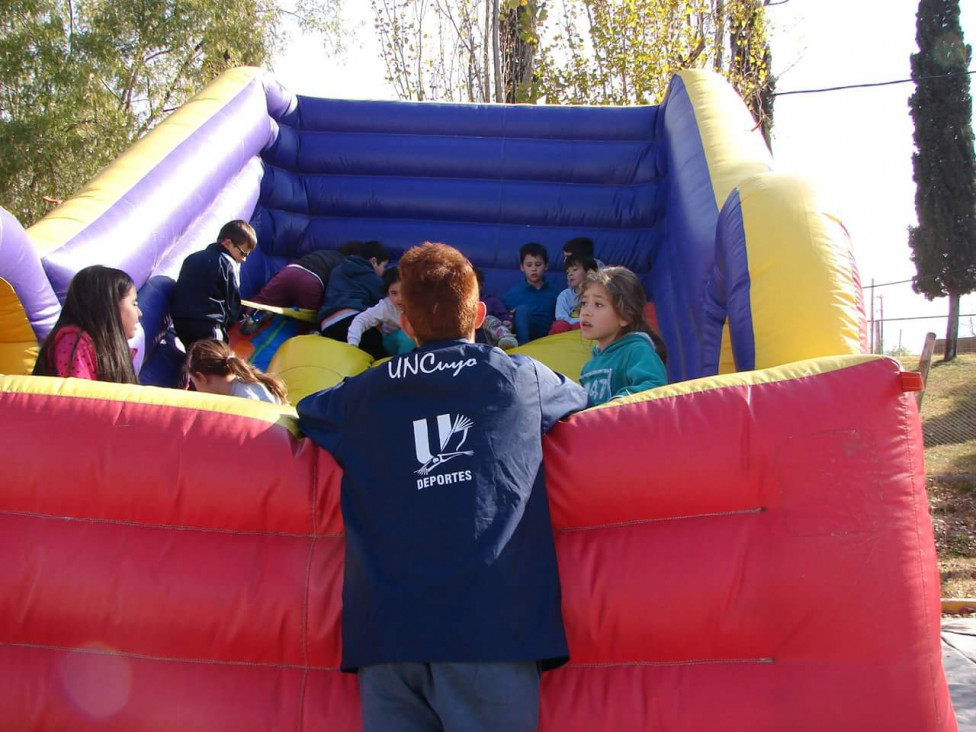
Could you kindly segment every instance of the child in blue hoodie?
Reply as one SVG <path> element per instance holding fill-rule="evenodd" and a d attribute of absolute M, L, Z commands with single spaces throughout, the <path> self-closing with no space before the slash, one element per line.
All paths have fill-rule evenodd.
<path fill-rule="evenodd" d="M 375 241 L 367 241 L 362 244 L 358 253 L 348 256 L 330 272 L 324 302 L 317 315 L 322 335 L 346 343 L 349 328 L 355 316 L 378 303 L 382 297 L 384 284 L 381 277 L 391 257 L 383 245 Z M 373 356 L 381 358 L 384 354 Z"/>
<path fill-rule="evenodd" d="M 583 367 L 580 380 L 588 395 L 588 406 L 594 406 L 616 398 L 644 391 L 668 383 L 663 360 L 666 356 L 662 340 L 644 321 L 643 314 L 646 298 L 642 285 L 634 273 L 623 267 L 608 267 L 588 273 L 580 299 L 580 324 L 583 337 L 597 342 L 593 349 L 591 358 Z"/>

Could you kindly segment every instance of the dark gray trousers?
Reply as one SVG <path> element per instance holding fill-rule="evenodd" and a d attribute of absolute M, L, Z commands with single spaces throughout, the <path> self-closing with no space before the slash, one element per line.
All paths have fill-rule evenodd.
<path fill-rule="evenodd" d="M 536 662 L 502 663 L 391 663 L 359 668 L 358 675 L 361 694 L 364 732 L 534 732 L 538 729 L 540 676 Z"/>

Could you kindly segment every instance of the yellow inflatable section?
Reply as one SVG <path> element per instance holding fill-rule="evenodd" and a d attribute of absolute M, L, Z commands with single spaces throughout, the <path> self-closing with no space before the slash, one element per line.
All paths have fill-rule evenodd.
<path fill-rule="evenodd" d="M 282 344 L 269 365 L 268 371 L 286 383 L 290 404 L 296 404 L 304 397 L 337 384 L 344 378 L 361 372 L 372 366 L 384 363 L 387 358 L 374 363 L 369 355 L 358 348 L 313 334 L 290 338 Z M 582 338 L 580 332 L 576 330 L 539 339 L 509 352 L 533 357 L 577 382 L 581 369 L 590 357 L 593 342 Z"/>
<path fill-rule="evenodd" d="M 858 354 L 867 352 L 865 319 L 860 283 L 848 235 L 837 215 L 810 184 L 798 177 L 774 172 L 771 154 L 756 131 L 756 124 L 735 91 L 719 77 L 706 71 L 684 71 L 679 74 L 693 108 L 716 205 L 720 211 L 716 247 L 716 260 L 710 295 L 719 302 L 707 315 L 713 322 L 702 330 L 704 373 L 724 373 L 777 366 L 799 360 L 833 354 Z"/>
<path fill-rule="evenodd" d="M 865 353 L 860 283 L 846 230 L 808 181 L 795 176 L 771 173 L 750 178 L 737 186 L 747 248 L 755 358 L 750 368 L 759 369 L 830 354 Z"/>
<path fill-rule="evenodd" d="M 0 277 L 0 374 L 30 374 L 38 355 L 39 347 L 25 311 L 13 287 L 5 280 Z"/>

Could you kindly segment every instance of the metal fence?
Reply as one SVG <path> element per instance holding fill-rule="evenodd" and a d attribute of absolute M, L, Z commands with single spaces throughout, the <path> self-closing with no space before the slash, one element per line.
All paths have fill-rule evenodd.
<path fill-rule="evenodd" d="M 976 441 L 976 325 L 976 295 L 964 296 L 961 302 L 956 362 L 941 364 L 945 341 L 935 337 L 945 335 L 948 305 L 945 299 L 930 302 L 913 292 L 910 279 L 896 282 L 872 283 L 865 288 L 865 304 L 868 318 L 869 344 L 873 353 L 886 353 L 899 358 L 906 369 L 920 369 L 926 381 L 926 391 L 920 396 L 923 431 L 926 448 L 955 445 Z M 932 369 L 927 368 L 929 363 L 936 364 Z"/>
<path fill-rule="evenodd" d="M 918 367 L 926 381 L 925 391 L 920 393 L 922 428 L 926 448 L 963 444 L 973 442 L 971 449 L 976 452 L 976 354 L 961 351 L 955 360 L 949 363 L 940 363 L 941 352 L 933 333 L 926 342 Z M 903 366 L 910 369 L 916 367 L 907 359 L 902 359 Z M 936 366 L 931 367 L 931 361 L 934 357 Z"/>
<path fill-rule="evenodd" d="M 929 301 L 912 290 L 911 279 L 893 282 L 871 283 L 865 287 L 864 293 L 870 348 L 873 353 L 886 353 L 898 356 L 920 353 L 927 332 L 934 332 L 941 337 L 945 335 L 947 323 L 948 302 L 945 298 Z M 958 335 L 960 339 L 972 338 L 976 349 L 976 293 L 961 298 Z M 940 344 L 936 350 L 937 355 L 943 351 Z"/>

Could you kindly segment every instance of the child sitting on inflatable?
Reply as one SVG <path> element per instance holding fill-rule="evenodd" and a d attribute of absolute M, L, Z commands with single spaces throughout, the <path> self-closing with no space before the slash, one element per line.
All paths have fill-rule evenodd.
<path fill-rule="evenodd" d="M 354 317 L 358 314 L 377 304 L 381 299 L 383 284 L 381 277 L 390 259 L 390 255 L 384 246 L 375 240 L 362 243 L 358 253 L 347 256 L 341 264 L 331 271 L 323 304 L 317 315 L 322 335 L 346 343 L 348 331 Z M 383 357 L 378 351 L 373 358 Z"/>
<path fill-rule="evenodd" d="M 400 261 L 405 330 L 416 339 L 419 349 L 347 379 L 333 388 L 305 398 L 297 405 L 301 431 L 330 452 L 342 468 L 341 501 L 346 537 L 342 624 L 342 670 L 358 670 L 364 732 L 406 729 L 488 731 L 538 729 L 540 672 L 566 663 L 568 652 L 560 606 L 560 589 L 542 458 L 542 436 L 563 417 L 586 406 L 584 389 L 532 359 L 471 342 L 485 315 L 472 266 L 458 250 L 442 244 L 426 244 L 409 250 Z"/>
<path fill-rule="evenodd" d="M 596 262 L 597 268 L 602 268 L 606 266 L 603 262 L 595 258 L 594 253 L 594 243 L 589 237 L 576 237 L 567 241 L 563 246 L 563 255 L 564 267 L 566 260 L 573 256 L 591 258 Z"/>
<path fill-rule="evenodd" d="M 355 316 L 348 329 L 347 342 L 372 354 L 382 352 L 391 356 L 411 352 L 415 347 L 415 343 L 401 328 L 401 285 L 398 267 L 395 266 L 385 270 L 382 276 L 384 297 L 380 302 Z"/>
<path fill-rule="evenodd" d="M 126 342 L 135 336 L 141 313 L 137 301 L 137 293 L 133 280 L 123 271 L 94 264 L 78 271 L 71 281 L 60 316 L 42 345 L 33 370 L 34 375 L 69 377 L 119 383 L 138 383 L 133 364 L 133 353 Z"/>
<path fill-rule="evenodd" d="M 566 271 L 568 287 L 562 291 L 557 299 L 555 321 L 550 330 L 550 335 L 565 332 L 579 328 L 579 297 L 588 273 L 599 269 L 594 258 L 577 255 L 570 255 L 564 259 L 564 270 Z"/>
<path fill-rule="evenodd" d="M 588 274 L 581 297 L 580 321 L 582 337 L 598 342 L 593 348 L 591 357 L 581 371 L 580 382 L 588 392 L 588 406 L 595 406 L 616 398 L 644 391 L 667 383 L 666 372 L 658 344 L 664 345 L 660 338 L 644 321 L 643 314 L 646 298 L 642 285 L 634 273 L 623 267 L 607 267 Z"/>
<path fill-rule="evenodd" d="M 184 366 L 185 372 L 197 391 L 262 401 L 277 404 L 283 404 L 287 402 L 286 386 L 277 378 L 264 373 L 240 357 L 225 343 L 210 339 L 197 341 L 189 348 Z"/>
<path fill-rule="evenodd" d="M 476 342 L 495 345 L 507 351 L 518 346 L 518 342 L 512 332 L 512 314 L 497 297 L 487 294 L 484 287 L 484 273 L 480 268 L 473 266 L 477 279 L 480 297 L 486 308 L 486 316 L 483 324 L 476 334 Z"/>
<path fill-rule="evenodd" d="M 228 342 L 228 330 L 237 322 L 241 313 L 241 300 L 239 292 L 239 268 L 257 244 L 256 233 L 247 221 L 236 220 L 227 223 L 221 228 L 216 241 L 205 248 L 186 257 L 181 267 L 173 297 L 171 313 L 176 333 L 187 350 L 196 340 L 212 339 Z"/>
<path fill-rule="evenodd" d="M 523 282 L 510 288 L 503 296 L 504 305 L 514 313 L 515 334 L 520 345 L 530 341 L 547 335 L 554 319 L 556 301 L 558 294 L 556 288 L 549 284 L 545 276 L 548 265 L 548 253 L 541 244 L 530 242 L 520 248 L 520 268 L 526 278 Z"/>

